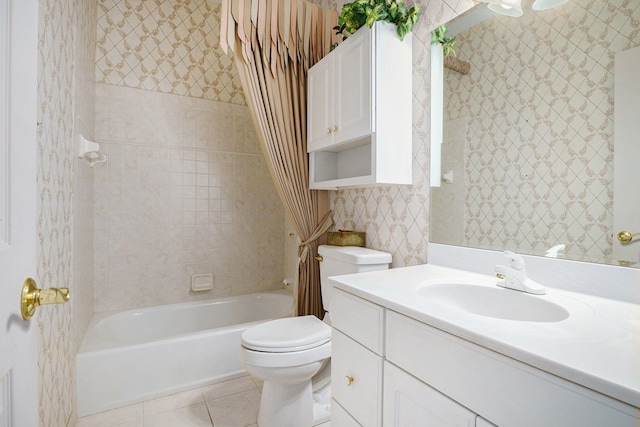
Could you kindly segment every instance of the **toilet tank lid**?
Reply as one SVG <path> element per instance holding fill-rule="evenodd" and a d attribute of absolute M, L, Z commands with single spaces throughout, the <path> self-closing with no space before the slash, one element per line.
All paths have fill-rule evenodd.
<path fill-rule="evenodd" d="M 336 246 L 322 245 L 318 247 L 318 254 L 324 257 L 330 258 L 357 265 L 384 264 L 389 264 L 392 260 L 391 254 L 384 252 L 367 248 L 352 246 Z"/>

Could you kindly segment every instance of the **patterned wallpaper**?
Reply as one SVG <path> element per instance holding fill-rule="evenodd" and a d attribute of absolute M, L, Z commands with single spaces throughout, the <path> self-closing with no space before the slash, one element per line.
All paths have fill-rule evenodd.
<path fill-rule="evenodd" d="M 98 35 L 96 57 L 96 76 L 97 82 L 238 104 L 245 104 L 243 92 L 231 58 L 223 53 L 219 47 L 220 19 L 220 0 L 98 0 Z"/>
<path fill-rule="evenodd" d="M 457 244 L 488 249 L 510 249 L 525 253 L 540 253 L 560 243 L 566 244 L 565 257 L 600 262 L 610 261 L 612 246 L 613 200 L 613 69 L 615 53 L 640 45 L 640 30 L 633 16 L 640 17 L 640 3 L 609 2 L 594 0 L 588 3 L 573 2 L 563 7 L 541 13 L 530 10 L 531 0 L 523 1 L 524 16 L 518 19 L 496 16 L 459 35 L 457 42 L 458 58 L 471 62 L 471 73 L 466 76 L 446 71 L 445 95 L 446 103 L 445 119 L 466 119 L 466 141 L 464 145 L 466 188 L 464 199 L 464 238 Z M 458 209 L 448 202 L 432 209 L 433 216 L 443 219 Z M 450 227 L 431 231 L 451 238 Z M 438 191 L 450 194 L 456 192 L 445 185 Z M 443 152 L 450 144 L 445 140 Z"/>
<path fill-rule="evenodd" d="M 334 213 L 335 229 L 352 229 L 366 232 L 369 247 L 390 252 L 393 257 L 393 267 L 421 264 L 427 262 L 427 244 L 429 236 L 429 184 L 428 180 L 430 132 L 430 94 L 430 32 L 434 28 L 467 10 L 475 4 L 472 0 L 420 0 L 423 14 L 413 33 L 413 185 L 376 187 L 372 188 L 343 190 L 330 192 L 330 204 Z M 346 1 L 327 0 L 318 3 L 325 7 L 330 7 L 339 10 Z"/>
<path fill-rule="evenodd" d="M 283 277 L 284 211 L 270 177 L 253 128 L 247 107 L 239 105 L 111 85 L 97 84 L 96 136 L 109 160 L 106 164 L 95 167 L 95 311 L 103 311 L 171 303 L 243 294 L 281 287 Z M 190 291 L 190 276 L 201 273 L 214 273 L 214 290 L 196 293 Z"/>
<path fill-rule="evenodd" d="M 86 224 L 91 221 L 91 207 L 87 200 L 77 203 L 76 193 L 90 198 L 91 176 L 76 165 L 74 135 L 78 128 L 90 135 L 93 127 L 93 96 L 92 83 L 94 79 L 93 54 L 95 43 L 95 5 L 79 0 L 43 0 L 39 2 L 38 97 L 39 108 L 38 145 L 38 170 L 37 183 L 39 192 L 37 233 L 38 237 L 37 274 L 38 283 L 42 288 L 68 286 L 71 290 L 72 301 L 64 305 L 43 307 L 39 309 L 36 318 L 39 334 L 39 348 L 38 369 L 40 377 L 38 409 L 40 427 L 75 425 L 75 352 L 91 315 L 92 287 L 92 257 L 81 252 L 91 245 L 91 233 L 78 239 L 74 227 L 76 223 L 86 230 Z M 74 247 L 79 240 L 83 242 L 80 247 Z"/>

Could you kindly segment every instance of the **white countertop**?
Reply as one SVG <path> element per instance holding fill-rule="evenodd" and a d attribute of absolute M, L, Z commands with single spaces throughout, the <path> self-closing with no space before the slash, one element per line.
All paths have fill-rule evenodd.
<path fill-rule="evenodd" d="M 543 283 L 547 290 L 546 295 L 535 297 L 547 299 L 564 307 L 571 313 L 567 319 L 556 322 L 536 322 L 496 319 L 449 308 L 417 294 L 417 289 L 437 283 L 466 283 L 482 286 L 496 287 L 496 277 L 427 264 L 424 265 L 334 277 L 336 287 L 474 343 L 634 406 L 640 409 L 640 305 L 558 289 L 547 283 Z"/>

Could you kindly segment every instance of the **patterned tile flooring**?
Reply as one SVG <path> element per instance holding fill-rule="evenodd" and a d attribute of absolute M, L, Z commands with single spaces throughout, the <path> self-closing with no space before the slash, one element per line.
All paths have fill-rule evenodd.
<path fill-rule="evenodd" d="M 168 396 L 121 408 L 103 412 L 78 419 L 76 427 L 257 427 L 256 423 L 261 393 L 261 385 L 248 376 L 239 378 L 208 386 Z M 330 427 L 330 423 L 326 422 L 316 427 Z"/>

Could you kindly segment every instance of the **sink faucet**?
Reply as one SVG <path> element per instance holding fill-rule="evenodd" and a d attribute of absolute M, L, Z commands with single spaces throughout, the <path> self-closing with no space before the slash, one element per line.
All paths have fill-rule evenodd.
<path fill-rule="evenodd" d="M 495 265 L 495 271 L 499 279 L 497 285 L 503 287 L 529 293 L 542 295 L 546 293 L 545 287 L 530 279 L 526 276 L 524 259 L 519 255 L 509 251 L 505 251 L 504 254 L 508 261 L 508 266 L 500 265 Z"/>

